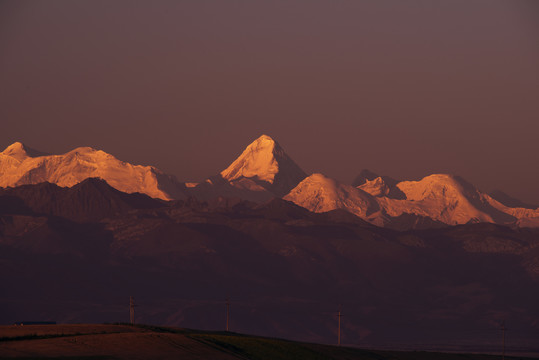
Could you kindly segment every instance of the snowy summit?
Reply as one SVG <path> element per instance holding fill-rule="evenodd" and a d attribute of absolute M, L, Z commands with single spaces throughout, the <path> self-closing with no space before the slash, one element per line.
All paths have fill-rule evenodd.
<path fill-rule="evenodd" d="M 274 140 L 270 136 L 262 135 L 248 146 L 238 158 L 227 168 L 221 172 L 221 176 L 232 185 L 236 187 L 250 189 L 263 188 L 279 196 L 283 196 L 287 193 L 306 177 L 304 171 L 288 156 L 280 145 Z"/>
<path fill-rule="evenodd" d="M 60 155 L 49 155 L 29 148 L 19 142 L 15 142 L 0 153 L 0 187 L 8 187 L 45 182 L 53 183 L 63 187 L 71 187 L 89 178 L 101 178 L 118 190 L 129 193 L 144 193 L 152 197 L 167 200 L 174 198 L 182 197 L 182 186 L 172 177 L 151 166 L 134 165 L 124 162 L 105 152 L 88 147 L 80 147 Z"/>

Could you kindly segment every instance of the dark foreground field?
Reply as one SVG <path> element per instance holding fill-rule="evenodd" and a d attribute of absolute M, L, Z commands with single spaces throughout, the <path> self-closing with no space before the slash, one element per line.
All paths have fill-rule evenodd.
<path fill-rule="evenodd" d="M 464 359 L 477 360 L 498 359 L 502 356 L 474 354 L 462 354 L 423 352 L 405 352 L 370 350 L 306 343 L 220 332 L 209 332 L 167 327 L 115 325 L 31 325 L 27 326 L 0 326 L 0 358 L 5 359 L 120 359 L 253 359 L 349 359 L 382 360 L 386 359 L 421 360 L 439 359 L 443 360 Z M 506 357 L 506 359 L 526 359 L 521 357 Z"/>

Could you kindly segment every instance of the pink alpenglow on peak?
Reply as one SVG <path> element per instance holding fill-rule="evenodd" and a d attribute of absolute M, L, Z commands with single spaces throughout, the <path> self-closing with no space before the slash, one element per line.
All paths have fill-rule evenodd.
<path fill-rule="evenodd" d="M 64 154 L 51 155 L 32 149 L 20 142 L 15 142 L 0 153 L 0 187 L 10 187 L 48 182 L 64 187 L 72 187 L 89 178 L 100 178 L 116 189 L 128 193 L 141 193 L 164 200 L 183 199 L 192 196 L 202 200 L 225 198 L 264 202 L 276 197 L 283 198 L 315 212 L 325 212 L 337 209 L 343 209 L 375 225 L 403 229 L 425 226 L 455 225 L 473 222 L 486 222 L 525 227 L 539 227 L 539 208 L 514 205 L 510 207 L 511 200 L 501 201 L 481 191 L 458 176 L 443 174 L 432 174 L 418 181 L 398 181 L 387 176 L 381 176 L 366 170 L 362 171 L 351 186 L 342 184 L 321 174 L 314 174 L 308 177 L 275 140 L 266 135 L 262 135 L 248 146 L 233 163 L 219 174 L 199 183 L 179 183 L 174 176 L 165 174 L 153 166 L 133 165 L 120 160 L 105 152 L 88 147 L 79 147 Z"/>
<path fill-rule="evenodd" d="M 71 187 L 89 178 L 101 178 L 118 190 L 128 193 L 143 193 L 155 198 L 167 200 L 185 197 L 184 190 L 185 186 L 177 181 L 173 176 L 165 174 L 156 168 L 151 166 L 134 165 L 124 162 L 105 152 L 88 147 L 80 147 L 61 155 L 49 155 L 30 149 L 18 141 L 5 149 L 0 155 L 0 187 L 9 187 L 46 182 L 54 183 L 62 187 Z"/>
<path fill-rule="evenodd" d="M 471 184 L 457 176 L 442 174 L 432 174 L 418 181 L 402 181 L 396 185 L 405 195 L 405 200 L 393 199 L 385 197 L 377 198 L 380 205 L 389 216 L 399 216 L 405 213 L 423 216 L 451 225 L 462 224 L 470 222 L 482 222 L 511 223 L 517 219 L 495 203 L 488 195 L 481 192 Z"/>
<path fill-rule="evenodd" d="M 4 155 L 17 160 L 22 161 L 30 157 L 38 157 L 48 155 L 48 154 L 35 150 L 27 146 L 21 142 L 15 142 L 6 148 L 0 155 L 0 156 Z"/>
<path fill-rule="evenodd" d="M 278 196 L 282 196 L 287 193 L 306 177 L 304 171 L 288 156 L 280 145 L 270 137 L 266 135 L 262 135 L 248 146 L 236 160 L 227 168 L 220 173 L 221 177 L 235 187 L 254 190 L 266 190 Z"/>
<path fill-rule="evenodd" d="M 310 210 L 314 212 L 326 212 L 337 209 L 343 209 L 348 211 L 363 219 L 375 224 L 381 224 L 383 220 L 379 211 L 380 209 L 376 200 L 373 196 L 359 189 L 352 186 L 342 184 L 334 180 L 319 173 L 315 173 L 303 180 L 298 186 L 293 189 L 284 198 Z"/>

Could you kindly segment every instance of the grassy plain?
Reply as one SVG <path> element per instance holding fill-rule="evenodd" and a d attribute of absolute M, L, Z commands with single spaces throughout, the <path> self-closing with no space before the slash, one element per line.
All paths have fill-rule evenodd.
<path fill-rule="evenodd" d="M 345 360 L 493 360 L 502 357 L 490 355 L 424 352 L 380 351 L 306 343 L 223 332 L 213 332 L 167 327 L 149 326 L 75 324 L 65 325 L 0 326 L 0 359 L 63 359 L 202 359 L 215 360 L 219 359 L 282 360 L 322 359 Z M 525 359 L 515 357 L 505 359 Z"/>

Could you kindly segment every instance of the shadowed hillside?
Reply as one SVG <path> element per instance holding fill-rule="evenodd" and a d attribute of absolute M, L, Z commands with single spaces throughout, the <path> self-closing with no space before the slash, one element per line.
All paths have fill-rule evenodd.
<path fill-rule="evenodd" d="M 325 213 L 314 213 L 279 198 L 262 204 L 220 198 L 208 203 L 191 199 L 168 202 L 157 201 L 137 194 L 119 194 L 104 182 L 89 181 L 86 191 L 52 187 L 54 197 L 40 190 L 44 185 L 8 189 L 10 195 L 0 196 L 0 279 L 2 286 L 0 323 L 9 324 L 22 320 L 88 323 L 125 321 L 128 314 L 127 301 L 132 294 L 137 302 L 137 321 L 209 330 L 224 329 L 225 298 L 231 299 L 231 329 L 238 332 L 320 343 L 333 343 L 337 337 L 336 312 L 340 305 L 343 311 L 342 341 L 345 345 L 406 349 L 494 351 L 500 347 L 500 324 L 504 319 L 509 329 L 508 346 L 517 351 L 537 351 L 539 308 L 539 233 L 537 229 L 514 228 L 493 224 L 471 224 L 435 229 L 400 231 L 377 227 L 340 209 Z M 78 216 L 87 213 L 92 222 L 80 222 Z M 43 202 L 34 197 L 32 193 L 44 193 Z"/>

